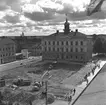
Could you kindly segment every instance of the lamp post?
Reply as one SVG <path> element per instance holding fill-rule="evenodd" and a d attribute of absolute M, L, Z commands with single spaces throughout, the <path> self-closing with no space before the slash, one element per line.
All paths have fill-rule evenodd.
<path fill-rule="evenodd" d="M 45 84 L 45 89 L 46 97 L 45 95 L 46 100 L 45 105 L 47 105 L 47 89 L 48 81 L 46 79 Z"/>
<path fill-rule="evenodd" d="M 47 93 L 48 87 L 48 79 L 50 79 L 52 76 L 53 75 L 49 76 L 49 78 L 45 81 L 45 89 L 46 97 L 46 101 L 45 105 L 49 104 L 47 103 L 48 99 L 47 95 L 48 91 Z"/>
<path fill-rule="evenodd" d="M 48 77 L 47 80 L 45 80 L 44 84 L 45 82 L 45 105 L 47 105 L 48 97 L 47 96 L 48 84 L 48 78 L 49 80 L 52 76 L 52 75 Z M 44 76 L 49 72 L 45 72 L 42 77 L 42 83 L 43 81 Z"/>

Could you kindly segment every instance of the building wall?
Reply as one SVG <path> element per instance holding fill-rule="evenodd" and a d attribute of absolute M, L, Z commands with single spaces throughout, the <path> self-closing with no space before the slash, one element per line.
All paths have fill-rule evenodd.
<path fill-rule="evenodd" d="M 87 47 L 88 45 L 87 54 L 86 56 L 88 60 L 92 59 L 93 46 L 93 42 L 91 38 L 88 39 Z"/>
<path fill-rule="evenodd" d="M 11 62 L 15 60 L 16 60 L 15 54 L 16 52 L 15 44 L 11 43 L 6 45 L 0 46 L 0 64 Z"/>
<path fill-rule="evenodd" d="M 55 38 L 57 39 L 50 38 L 46 39 L 46 38 L 42 40 L 42 49 L 43 53 L 42 51 L 43 57 L 42 55 L 43 60 L 58 60 L 69 61 L 84 62 L 88 61 L 90 58 L 92 54 L 91 54 L 92 52 L 90 42 L 90 40 L 83 38 L 77 38 L 77 37 L 73 39 L 65 38 Z M 88 58 L 87 56 L 88 54 Z"/>
<path fill-rule="evenodd" d="M 34 56 L 41 56 L 42 54 L 42 49 L 41 45 L 39 46 L 35 47 L 37 46 L 31 48 L 29 51 L 30 53 L 31 51 L 31 55 Z"/>

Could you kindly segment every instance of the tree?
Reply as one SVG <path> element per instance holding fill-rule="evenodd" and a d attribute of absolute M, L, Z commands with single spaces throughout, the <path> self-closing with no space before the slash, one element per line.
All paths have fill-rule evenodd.
<path fill-rule="evenodd" d="M 92 38 L 93 40 L 94 43 L 96 41 L 97 37 L 96 33 L 95 35 L 94 33 Z"/>
<path fill-rule="evenodd" d="M 0 105 L 2 104 L 3 96 L 0 90 Z"/>
<path fill-rule="evenodd" d="M 105 54 L 106 52 L 106 39 L 103 43 L 103 48 Z"/>
<path fill-rule="evenodd" d="M 96 53 L 104 53 L 103 45 L 104 39 L 99 37 L 98 37 L 95 42 L 93 48 L 93 52 Z"/>

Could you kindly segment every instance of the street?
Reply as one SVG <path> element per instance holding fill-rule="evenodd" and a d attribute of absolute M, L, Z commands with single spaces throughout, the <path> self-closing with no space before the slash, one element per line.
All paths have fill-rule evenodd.
<path fill-rule="evenodd" d="M 30 63 L 31 62 L 36 61 L 37 62 L 42 60 L 42 58 L 40 57 L 29 57 L 28 59 L 20 60 L 8 63 L 0 65 L 0 71 L 3 71 L 16 68 Z M 19 64 L 23 63 L 22 64 L 22 65 Z"/>

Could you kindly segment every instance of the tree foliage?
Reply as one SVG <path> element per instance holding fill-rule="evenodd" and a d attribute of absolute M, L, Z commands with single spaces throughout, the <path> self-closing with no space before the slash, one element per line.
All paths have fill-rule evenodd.
<path fill-rule="evenodd" d="M 103 43 L 103 48 L 105 54 L 106 52 L 106 39 Z"/>
<path fill-rule="evenodd" d="M 104 50 L 104 43 L 105 39 L 101 37 L 98 37 L 95 41 L 93 48 L 93 52 L 96 53 L 105 53 Z"/>

